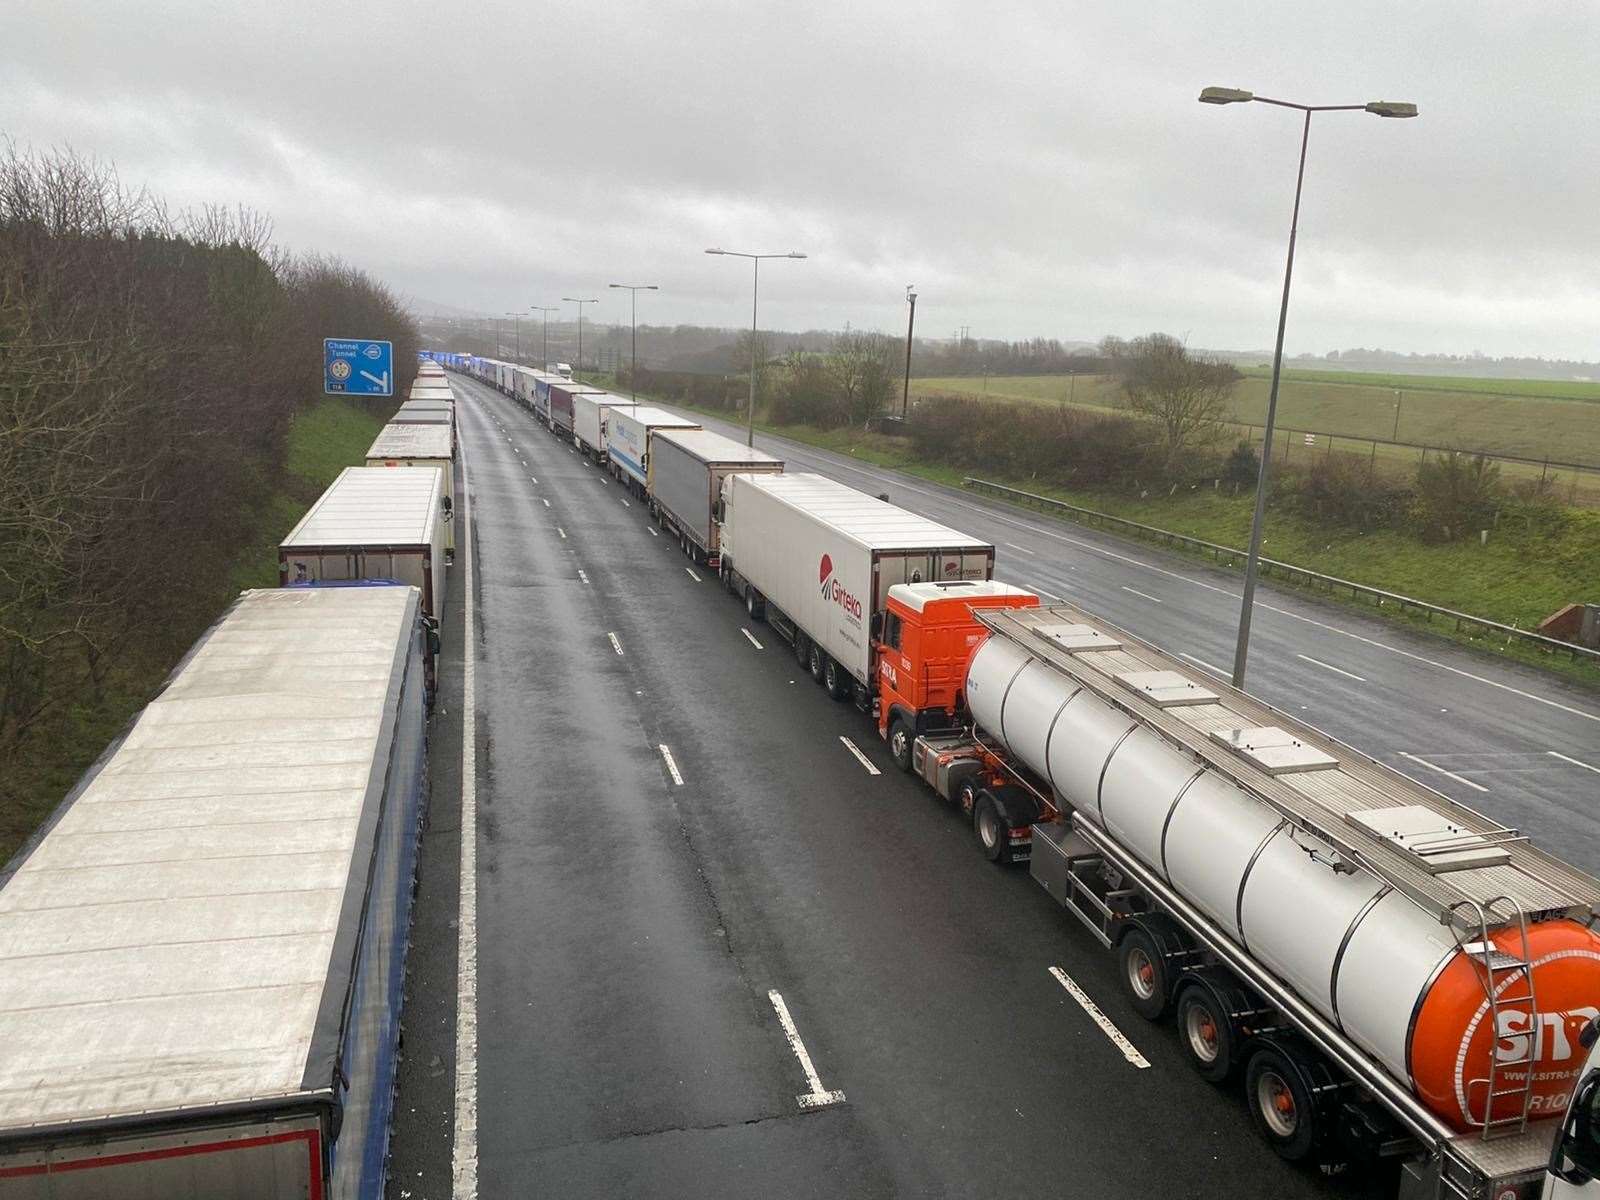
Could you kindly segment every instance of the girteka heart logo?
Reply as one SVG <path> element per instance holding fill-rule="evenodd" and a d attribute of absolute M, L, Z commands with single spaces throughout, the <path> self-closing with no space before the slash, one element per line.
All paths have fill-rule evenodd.
<path fill-rule="evenodd" d="M 820 560 L 820 564 L 819 583 L 826 581 L 832 573 L 833 567 L 831 560 L 831 556 L 825 553 Z"/>

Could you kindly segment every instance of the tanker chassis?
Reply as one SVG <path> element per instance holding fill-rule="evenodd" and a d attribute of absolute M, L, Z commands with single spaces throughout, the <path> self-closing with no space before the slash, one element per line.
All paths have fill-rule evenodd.
<path fill-rule="evenodd" d="M 1118 977 L 1133 1008 L 1151 1022 L 1174 1016 L 1182 1052 L 1202 1077 L 1219 1086 L 1242 1080 L 1254 1127 L 1284 1159 L 1367 1166 L 1397 1174 L 1401 1199 L 1524 1200 L 1543 1195 L 1553 1145 L 1600 1021 L 1600 940 L 1590 928 L 1600 907 L 1600 882 L 1532 847 L 1525 838 L 1275 709 L 1218 682 L 1196 679 L 1164 653 L 1065 604 L 1042 608 L 1033 594 L 988 580 L 949 580 L 895 584 L 871 622 L 876 667 L 868 703 L 895 762 L 961 808 L 986 856 L 1000 864 L 1029 861 L 1031 875 L 1119 961 Z M 798 654 L 806 633 L 790 623 Z"/>

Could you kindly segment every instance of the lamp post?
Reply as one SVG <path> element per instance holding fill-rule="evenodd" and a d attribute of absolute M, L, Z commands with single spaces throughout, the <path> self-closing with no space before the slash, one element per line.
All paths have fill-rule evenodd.
<path fill-rule="evenodd" d="M 915 308 L 917 297 L 912 285 L 907 285 L 906 295 L 909 306 L 908 329 L 906 344 L 905 370 L 902 409 L 902 423 L 907 418 L 913 339 Z"/>
<path fill-rule="evenodd" d="M 1220 105 L 1253 101 L 1293 109 L 1304 114 L 1301 144 L 1271 382 L 1251 534 L 1244 581 L 1241 611 L 1232 677 L 1233 687 L 1244 688 L 1254 593 L 1257 582 L 1275 417 L 1280 383 L 1284 339 L 1311 115 L 1318 112 L 1362 111 L 1386 118 L 1409 118 L 1417 116 L 1417 107 L 1412 103 L 1377 101 L 1364 104 L 1315 106 L 1262 97 L 1245 90 L 1207 86 L 1198 97 L 1201 103 Z"/>
<path fill-rule="evenodd" d="M 632 333 L 632 341 L 630 375 L 630 398 L 636 399 L 637 337 L 636 303 L 638 290 L 659 290 L 658 285 L 630 285 L 610 283 L 610 289 L 630 290 Z"/>
<path fill-rule="evenodd" d="M 752 321 L 750 387 L 747 417 L 747 446 L 753 447 L 753 427 L 756 392 L 757 358 L 757 311 L 760 261 L 764 259 L 806 259 L 806 254 L 791 251 L 786 253 L 755 253 L 732 251 L 716 248 L 706 249 L 706 254 L 742 257 L 753 260 Z"/>
<path fill-rule="evenodd" d="M 520 312 L 512 312 L 508 311 L 504 315 L 513 317 L 515 326 L 515 345 L 516 349 L 515 354 L 516 361 L 520 362 Z"/>
<path fill-rule="evenodd" d="M 548 312 L 559 311 L 559 306 L 534 306 L 529 309 L 541 313 L 543 325 L 542 332 L 542 369 L 548 373 L 549 368 L 548 349 Z"/>
<path fill-rule="evenodd" d="M 563 302 L 574 302 L 577 306 L 577 361 L 574 368 L 574 376 L 581 372 L 582 368 L 582 310 L 584 304 L 599 303 L 598 298 L 588 299 L 583 299 L 568 297 L 564 297 Z"/>

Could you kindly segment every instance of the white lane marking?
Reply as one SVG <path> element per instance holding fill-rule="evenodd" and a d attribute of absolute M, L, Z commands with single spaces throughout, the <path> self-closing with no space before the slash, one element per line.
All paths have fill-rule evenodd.
<path fill-rule="evenodd" d="M 530 474 L 529 478 L 533 483 L 537 484 L 538 482 L 537 478 Z"/>
<path fill-rule="evenodd" d="M 750 643 L 758 650 L 764 650 L 763 644 L 746 628 L 741 627 L 741 631 Z"/>
<path fill-rule="evenodd" d="M 1546 753 L 1568 763 L 1599 774 L 1600 774 L 1600 767 L 1595 766 L 1559 752 L 1551 750 Z"/>
<path fill-rule="evenodd" d="M 472 541 L 467 453 L 464 442 L 461 447 L 464 603 L 461 795 L 458 922 L 458 982 L 456 1002 L 455 1107 L 452 1147 L 452 1194 L 455 1200 L 476 1200 L 478 1188 L 477 1114 L 477 1056 L 476 823 L 475 636 Z"/>
<path fill-rule="evenodd" d="M 1051 966 L 1048 971 L 1066 991 L 1071 995 L 1111 1042 L 1119 1049 L 1127 1061 L 1137 1069 L 1148 1069 L 1151 1065 L 1131 1042 L 1099 1008 L 1073 979 L 1057 966 Z"/>
<path fill-rule="evenodd" d="M 622 657 L 623 651 L 619 638 L 615 632 L 609 632 L 607 636 L 617 655 Z"/>
<path fill-rule="evenodd" d="M 694 581 L 698 583 L 703 581 L 701 576 L 696 573 L 692 568 L 685 567 L 685 569 Z"/>
<path fill-rule="evenodd" d="M 652 536 L 660 536 L 655 528 L 647 526 L 647 532 Z"/>
<path fill-rule="evenodd" d="M 908 485 L 898 473 L 892 482 L 906 490 L 966 509 L 1001 524 L 1053 539 L 1108 558 L 1238 600 L 1241 595 L 1228 589 L 1106 549 L 1089 542 L 1024 522 L 1013 520 L 991 509 L 960 498 Z M 1258 600 L 1255 606 L 1398 655 L 1591 721 L 1600 722 L 1600 713 L 1586 711 L 1365 636 Z M 814 455 L 798 454 L 790 457 L 810 460 L 825 470 L 829 468 L 848 471 L 882 482 L 882 475 Z"/>
<path fill-rule="evenodd" d="M 1185 652 L 1180 652 L 1180 656 L 1210 672 L 1226 680 L 1231 678 L 1229 673 L 1216 666 Z"/>
<path fill-rule="evenodd" d="M 1161 599 L 1137 589 L 1122 585 L 1121 590 L 1127 592 L 1156 603 L 1164 603 Z"/>
<path fill-rule="evenodd" d="M 1488 788 L 1418 756 L 1405 752 L 1399 752 L 1400 756 L 1459 782 L 1480 792 L 1489 792 Z"/>
<path fill-rule="evenodd" d="M 589 580 L 584 570 L 580 568 L 577 572 L 580 579 L 584 584 L 588 584 Z"/>
<path fill-rule="evenodd" d="M 630 502 L 625 498 L 619 498 L 624 507 L 631 507 Z"/>
<path fill-rule="evenodd" d="M 880 772 L 849 737 L 841 735 L 838 739 L 871 775 L 878 776 Z"/>
<path fill-rule="evenodd" d="M 684 781 L 680 773 L 670 748 L 665 744 L 660 744 L 658 748 L 674 784 L 678 786 L 683 786 Z"/>
<path fill-rule="evenodd" d="M 1065 598 L 1061 596 L 1042 588 L 1034 587 L 1034 591 L 1041 597 L 1046 600 L 1061 603 L 1066 603 Z"/>
<path fill-rule="evenodd" d="M 1365 678 L 1356 674 L 1304 654 L 1295 655 L 1302 660 L 1359 682 L 1368 682 Z"/>
<path fill-rule="evenodd" d="M 797 1103 L 803 1108 L 818 1108 L 844 1102 L 845 1098 L 843 1091 L 824 1089 L 816 1068 L 798 1032 L 784 999 L 778 991 L 769 989 L 769 998 L 777 1014 L 791 1048 L 801 1065 L 811 1089 L 809 1093 L 797 1095 Z"/>
<path fill-rule="evenodd" d="M 567 536 L 563 528 L 558 526 L 558 533 L 562 540 L 567 540 Z"/>
<path fill-rule="evenodd" d="M 546 498 L 541 498 L 543 503 L 548 509 L 550 506 L 550 501 Z"/>
<path fill-rule="evenodd" d="M 1006 542 L 1001 542 L 1004 546 L 1030 556 L 1036 556 L 1036 551 L 1023 547 L 1014 543 Z"/>

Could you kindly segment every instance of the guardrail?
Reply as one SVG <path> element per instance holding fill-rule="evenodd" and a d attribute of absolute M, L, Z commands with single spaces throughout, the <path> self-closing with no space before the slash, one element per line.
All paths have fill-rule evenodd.
<path fill-rule="evenodd" d="M 1568 654 L 1573 661 L 1600 666 L 1600 652 L 1472 614 L 1468 614 L 1353 581 L 1343 579 L 1263 556 L 1258 559 L 1261 575 L 1276 575 L 1289 582 L 1322 587 L 1331 592 L 1349 590 L 1352 599 L 1372 599 L 1378 607 L 1391 606 L 1403 612 L 1421 612 L 1430 622 L 1437 617 L 1453 621 L 1458 632 L 1469 626 L 1532 645 L 1547 652 Z M 1245 562 L 1247 552 L 989 481 L 969 476 L 962 479 L 965 487 L 1044 510 L 1068 514 L 1077 521 L 1212 555 L 1217 561 L 1236 566 Z"/>

